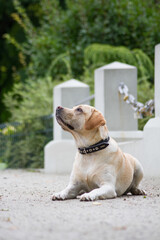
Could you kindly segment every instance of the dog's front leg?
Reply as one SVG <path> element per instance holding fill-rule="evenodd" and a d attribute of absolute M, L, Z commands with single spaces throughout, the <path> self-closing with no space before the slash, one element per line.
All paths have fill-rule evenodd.
<path fill-rule="evenodd" d="M 115 191 L 114 186 L 110 184 L 105 184 L 103 185 L 99 188 L 95 189 L 88 193 L 85 193 L 79 197 L 77 197 L 81 200 L 79 201 L 92 201 L 100 199 L 101 200 L 113 198 L 115 198 L 117 195 Z"/>
<path fill-rule="evenodd" d="M 78 194 L 81 189 L 81 185 L 77 183 L 74 183 L 70 182 L 66 188 L 60 192 L 56 193 L 52 196 L 52 198 L 53 202 L 55 200 L 60 200 L 71 199 L 76 198 Z"/>

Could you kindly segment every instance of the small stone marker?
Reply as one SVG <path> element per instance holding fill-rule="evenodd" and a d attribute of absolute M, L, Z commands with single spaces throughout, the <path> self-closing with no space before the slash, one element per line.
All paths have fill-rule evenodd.
<path fill-rule="evenodd" d="M 89 92 L 90 90 L 88 85 L 81 82 L 77 80 L 73 79 L 70 80 L 56 86 L 54 89 L 54 114 L 57 107 L 57 106 L 61 106 L 69 108 L 71 108 L 76 105 L 76 104 L 89 96 Z M 54 119 L 54 140 L 71 139 L 72 139 L 72 135 L 69 133 L 65 131 L 60 127 L 55 118 Z M 88 104 L 89 104 L 89 102 L 85 103 Z"/>
<path fill-rule="evenodd" d="M 75 157 L 76 152 L 77 150 L 71 134 L 63 130 L 59 125 L 54 116 L 54 140 L 49 142 L 45 147 L 45 159 L 44 164 L 45 168 L 45 172 L 56 173 L 67 173 L 71 172 L 72 167 Z M 56 86 L 54 89 L 54 114 L 57 107 L 57 106 L 61 106 L 69 108 L 71 108 L 77 104 L 78 103 L 89 97 L 89 94 L 90 90 L 88 85 L 74 79 L 70 80 Z M 88 102 L 85 104 L 89 104 L 89 100 Z"/>

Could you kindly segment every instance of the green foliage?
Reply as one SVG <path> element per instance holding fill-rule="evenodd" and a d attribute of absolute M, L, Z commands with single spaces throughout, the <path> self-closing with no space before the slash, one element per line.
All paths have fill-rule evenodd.
<path fill-rule="evenodd" d="M 55 37 L 56 33 L 54 28 L 54 24 L 51 24 L 50 18 L 48 18 L 48 12 L 53 6 L 53 10 L 58 8 L 58 2 L 54 1 L 52 6 L 50 6 L 50 1 L 42 1 L 43 3 L 41 10 L 41 16 L 40 20 L 41 26 L 36 28 L 35 27 L 24 9 L 21 4 L 19 0 L 14 0 L 14 5 L 17 12 L 11 15 L 14 19 L 22 28 L 25 34 L 26 38 L 25 42 L 23 42 L 20 46 L 17 42 L 13 37 L 6 35 L 5 36 L 9 43 L 13 44 L 21 54 L 25 60 L 25 64 L 28 66 L 24 68 L 25 74 L 29 77 L 35 78 L 40 77 L 44 77 L 48 68 L 51 68 L 52 62 L 54 62 L 56 57 L 61 53 L 64 53 L 64 48 L 62 49 L 59 48 L 59 39 Z M 62 65 L 62 68 L 59 69 L 61 73 L 67 73 L 65 72 Z M 56 69 L 54 67 L 52 74 L 56 74 L 58 67 Z M 54 70 L 55 69 L 55 73 Z"/>
<path fill-rule="evenodd" d="M 96 42 L 105 44 L 109 44 L 117 46 L 124 46 L 130 49 L 139 48 L 143 50 L 148 55 L 153 59 L 154 45 L 159 42 L 160 34 L 157 30 L 160 22 L 160 7 L 159 3 L 155 4 L 153 0 L 145 1 L 131 0 L 133 1 L 123 0 L 124 1 L 110 0 L 106 1 L 105 5 L 103 0 L 81 0 L 73 1 L 69 0 L 60 2 L 52 0 L 41 0 L 41 15 L 39 27 L 35 28 L 18 0 L 14 0 L 14 4 L 17 12 L 14 16 L 14 18 L 21 26 L 25 32 L 26 40 L 22 45 L 22 52 L 29 60 L 26 68 L 25 69 L 30 76 L 41 77 L 45 76 L 46 70 L 51 67 L 52 63 L 58 55 L 67 52 L 69 53 L 69 59 L 73 76 L 78 77 L 83 74 L 84 56 L 84 49 L 89 45 Z M 54 79 L 56 76 L 55 68 L 52 68 L 52 78 Z M 135 51 L 135 58 L 136 56 L 141 60 L 140 53 Z M 122 60 L 126 58 L 121 53 Z M 118 50 L 124 52 L 123 48 Z M 128 49 L 128 54 L 130 54 Z"/>
<path fill-rule="evenodd" d="M 52 63 L 52 64 L 46 73 L 46 77 L 44 78 L 39 78 L 35 80 L 31 79 L 28 79 L 25 84 L 19 83 L 16 84 L 11 92 L 5 95 L 4 102 L 8 109 L 12 113 L 11 121 L 23 121 L 27 119 L 33 118 L 38 116 L 47 115 L 51 113 L 53 108 L 52 103 L 53 87 L 62 81 L 56 80 L 52 81 L 51 77 L 47 77 L 47 75 L 49 76 L 52 68 L 57 69 L 57 66 L 62 66 L 66 67 L 67 75 L 60 74 L 59 77 L 60 79 L 67 80 L 71 78 L 71 71 L 69 58 L 68 54 L 60 54 Z M 80 80 L 90 85 L 91 93 L 94 93 L 94 78 L 93 74 L 95 68 L 102 66 L 106 64 L 114 61 L 118 61 L 137 66 L 139 72 L 139 68 L 141 72 L 140 71 L 138 82 L 138 101 L 145 103 L 149 99 L 153 99 L 154 93 L 152 84 L 149 80 L 153 78 L 153 66 L 151 61 L 148 56 L 138 49 L 132 51 L 124 47 L 116 47 L 108 45 L 96 44 L 92 44 L 85 49 L 84 73 L 81 75 Z"/>
<path fill-rule="evenodd" d="M 53 87 L 61 82 L 59 81 L 52 81 L 51 77 L 46 77 L 44 78 L 40 78 L 35 81 L 31 79 L 27 80 L 27 83 L 23 84 L 22 83 L 18 83 L 14 85 L 13 91 L 6 94 L 4 100 L 5 104 L 8 108 L 12 115 L 11 120 L 20 122 L 20 125 L 8 125 L 0 132 L 3 136 L 0 135 L 0 146 L 7 142 L 7 146 L 5 146 L 5 154 L 3 154 L 3 160 L 9 168 L 42 168 L 44 159 L 44 147 L 49 140 L 53 139 L 53 118 L 44 120 L 38 117 L 51 114 L 53 111 Z"/>
<path fill-rule="evenodd" d="M 129 64 L 137 67 L 138 71 L 138 74 L 139 78 L 144 78 L 153 79 L 153 65 L 150 59 L 143 51 L 139 49 L 131 50 L 125 47 L 117 47 L 109 45 L 103 44 L 95 44 L 97 43 L 89 45 L 86 49 L 85 48 L 84 55 L 85 63 L 86 67 L 90 67 L 93 69 L 115 61 L 117 61 Z"/>
<path fill-rule="evenodd" d="M 139 79 L 138 86 L 137 85 L 137 90 L 138 96 L 137 97 L 139 102 L 145 103 L 150 99 L 154 99 L 154 89 L 153 85 L 149 82 L 147 78 L 141 77 L 143 78 Z M 155 116 L 150 117 L 149 115 L 148 117 L 146 117 L 142 119 L 138 119 L 138 128 L 139 130 L 143 130 L 144 127 L 147 122 L 150 118 L 154 117 Z"/>
<path fill-rule="evenodd" d="M 139 81 L 142 80 L 142 81 L 146 79 L 145 78 L 149 79 L 153 84 L 154 68 L 153 64 L 151 60 L 142 50 L 138 49 L 134 49 L 133 52 L 133 54 L 136 60 L 136 62 L 135 66 L 137 67 L 138 71 Z"/>
<path fill-rule="evenodd" d="M 10 113 L 7 110 L 3 102 L 3 97 L 7 92 L 12 90 L 12 87 L 15 82 L 17 82 L 17 78 L 14 77 L 16 72 L 19 71 L 19 75 L 20 74 L 22 79 L 26 78 L 23 68 L 24 68 L 23 61 L 21 61 L 21 54 L 12 44 L 8 44 L 8 42 L 3 36 L 7 33 L 11 36 L 12 40 L 14 38 L 21 46 L 21 43 L 25 41 L 25 35 L 23 30 L 18 23 L 15 22 L 12 15 L 15 10 L 14 8 L 13 1 L 10 1 L 0 0 L 0 47 L 1 51 L 0 58 L 0 113 L 1 111 L 0 118 L 0 122 L 4 122 L 5 121 L 10 117 Z M 39 9 L 39 0 L 21 0 L 21 5 L 25 8 L 28 15 L 32 20 L 33 23 L 36 24 L 38 23 Z"/>
<path fill-rule="evenodd" d="M 133 1 L 123 0 L 124 1 L 110 0 L 106 1 L 100 0 L 79 0 L 74 2 L 69 0 L 67 2 L 67 8 L 60 17 L 59 22 L 57 22 L 57 34 L 62 36 L 62 44 L 69 50 L 71 57 L 71 62 L 73 73 L 76 75 L 81 74 L 83 67 L 83 51 L 86 46 L 96 42 L 118 46 L 127 46 L 129 49 L 140 48 L 145 52 L 153 59 L 154 44 L 159 43 L 160 35 L 157 31 L 160 21 L 160 14 L 159 4 L 155 4 L 153 0 L 145 1 L 131 0 Z"/>
<path fill-rule="evenodd" d="M 15 84 L 13 90 L 7 94 L 5 95 L 4 102 L 8 109 L 11 113 L 12 114 L 11 121 L 19 121 L 21 122 L 28 119 L 40 116 L 51 114 L 53 111 L 53 87 L 57 84 L 61 82 L 57 81 L 53 81 L 55 82 L 53 83 L 50 77 L 48 77 L 44 79 L 42 78 L 36 80 L 38 81 L 33 81 L 32 79 L 28 80 L 26 84 L 19 83 Z"/>
<path fill-rule="evenodd" d="M 102 44 L 96 44 L 96 43 L 88 46 L 85 50 L 84 56 L 85 60 L 85 64 L 88 66 L 93 65 L 97 67 L 98 66 L 99 66 L 110 63 L 116 60 L 122 62 L 130 64 L 135 65 L 136 63 L 135 59 L 132 53 L 128 48 L 124 47 L 116 47 L 108 45 Z"/>
<path fill-rule="evenodd" d="M 150 119 L 155 117 L 155 115 L 154 115 L 151 117 L 149 116 L 142 119 L 138 119 L 138 129 L 142 131 L 143 131 L 144 127 L 148 121 Z"/>
<path fill-rule="evenodd" d="M 43 166 L 43 160 L 44 156 L 43 151 L 44 150 L 43 148 L 46 142 L 45 143 L 46 138 L 40 135 L 37 136 L 35 135 L 32 136 L 28 136 L 24 139 L 14 143 L 8 142 L 7 151 L 5 155 L 6 163 L 8 168 L 42 168 Z"/>
<path fill-rule="evenodd" d="M 7 168 L 7 165 L 5 163 L 1 163 L 0 161 L 0 170 L 3 170 Z"/>
<path fill-rule="evenodd" d="M 10 135 L 14 133 L 15 133 L 16 130 L 14 126 L 6 126 L 5 129 L 4 127 L 2 131 L 0 128 L 0 132 L 4 135 Z"/>
<path fill-rule="evenodd" d="M 3 162 L 5 162 L 8 168 L 41 168 L 45 166 L 43 166 L 44 158 L 44 147 L 48 141 L 52 139 L 53 118 L 35 118 L 25 121 L 22 122 L 24 123 L 13 127 L 15 128 L 15 132 L 2 138 L 2 135 L 0 138 L 5 144 L 7 144 L 4 152 L 2 155 Z M 10 128 L 14 126 L 10 126 L 9 126 Z"/>
<path fill-rule="evenodd" d="M 137 98 L 138 96 L 138 101 L 144 103 L 145 103 L 150 99 L 154 99 L 154 89 L 152 84 L 148 81 L 147 82 L 147 78 L 141 78 L 138 83 L 137 90 L 138 95 Z"/>

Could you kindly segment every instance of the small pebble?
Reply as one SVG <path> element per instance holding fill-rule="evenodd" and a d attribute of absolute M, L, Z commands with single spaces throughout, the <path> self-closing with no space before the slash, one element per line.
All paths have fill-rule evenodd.
<path fill-rule="evenodd" d="M 91 204 L 96 205 L 101 205 L 101 203 L 99 202 L 94 202 Z"/>

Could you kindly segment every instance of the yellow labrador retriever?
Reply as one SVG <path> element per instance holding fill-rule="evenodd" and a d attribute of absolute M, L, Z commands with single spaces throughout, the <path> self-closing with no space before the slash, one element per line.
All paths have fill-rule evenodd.
<path fill-rule="evenodd" d="M 114 140 L 110 138 L 104 117 L 100 112 L 93 107 L 86 105 L 80 105 L 72 109 L 64 108 L 59 106 L 56 110 L 56 119 L 63 129 L 71 133 L 75 140 L 78 149 L 70 178 L 69 184 L 64 190 L 53 195 L 52 200 L 59 200 L 72 199 L 78 197 L 82 201 L 91 201 L 101 199 L 108 199 L 123 195 L 130 192 L 134 195 L 145 195 L 144 191 L 139 189 L 138 186 L 143 177 L 143 170 L 139 161 L 129 154 L 123 153 Z M 83 190 L 83 194 L 79 195 Z"/>

